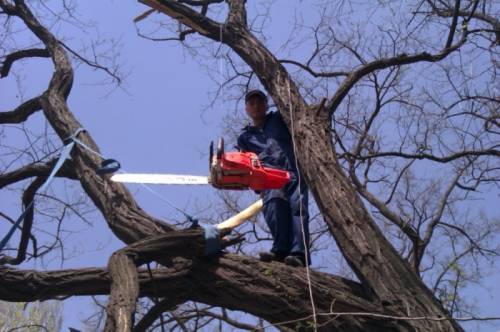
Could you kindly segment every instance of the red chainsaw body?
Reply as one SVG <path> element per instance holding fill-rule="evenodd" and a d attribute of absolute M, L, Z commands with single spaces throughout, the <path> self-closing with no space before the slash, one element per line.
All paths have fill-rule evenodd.
<path fill-rule="evenodd" d="M 225 153 L 219 153 L 218 156 L 212 155 L 210 167 L 210 182 L 214 187 L 222 189 L 234 189 L 238 190 L 249 189 L 255 190 L 276 189 L 281 188 L 290 181 L 290 176 L 288 172 L 281 170 L 262 166 L 256 154 L 251 152 L 227 152 Z"/>

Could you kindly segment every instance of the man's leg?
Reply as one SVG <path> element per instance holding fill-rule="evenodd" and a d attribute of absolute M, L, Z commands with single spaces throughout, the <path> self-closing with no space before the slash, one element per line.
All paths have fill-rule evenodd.
<path fill-rule="evenodd" d="M 264 204 L 263 211 L 265 219 L 273 238 L 273 243 L 271 252 L 283 258 L 290 253 L 290 224 L 291 214 L 289 202 L 286 201 L 280 198 L 273 198 Z"/>
<path fill-rule="evenodd" d="M 292 218 L 291 237 L 291 241 L 290 252 L 292 256 L 298 256 L 305 264 L 305 255 L 307 252 L 309 264 L 311 263 L 309 252 L 309 224 L 308 201 L 308 192 L 304 185 L 301 191 L 297 186 L 290 196 L 290 206 Z M 305 244 L 304 241 L 304 234 L 305 236 Z"/>

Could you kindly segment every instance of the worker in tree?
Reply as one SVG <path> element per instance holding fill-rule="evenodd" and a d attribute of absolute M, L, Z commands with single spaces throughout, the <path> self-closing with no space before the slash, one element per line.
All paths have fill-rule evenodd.
<path fill-rule="evenodd" d="M 240 151 L 256 153 L 263 165 L 289 171 L 291 180 L 283 189 L 262 190 L 260 194 L 263 200 L 263 211 L 265 219 L 273 237 L 273 244 L 270 252 L 260 252 L 261 261 L 281 261 L 292 266 L 306 266 L 305 254 L 309 255 L 309 237 L 308 192 L 305 182 L 301 179 L 299 189 L 299 171 L 296 166 L 294 151 L 291 136 L 279 112 L 268 112 L 267 96 L 261 90 L 251 90 L 245 96 L 245 105 L 246 113 L 251 119 L 253 123 L 246 126 L 238 137 L 237 146 Z"/>

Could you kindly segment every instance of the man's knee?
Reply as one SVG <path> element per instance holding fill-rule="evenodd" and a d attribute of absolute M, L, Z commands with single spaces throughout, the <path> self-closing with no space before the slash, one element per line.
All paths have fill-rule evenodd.
<path fill-rule="evenodd" d="M 285 221 L 290 219 L 291 215 L 291 210 L 288 202 L 284 200 L 279 198 L 275 198 L 265 203 L 263 208 L 263 212 L 266 222 L 269 226 L 278 224 L 279 225 L 284 223 Z"/>

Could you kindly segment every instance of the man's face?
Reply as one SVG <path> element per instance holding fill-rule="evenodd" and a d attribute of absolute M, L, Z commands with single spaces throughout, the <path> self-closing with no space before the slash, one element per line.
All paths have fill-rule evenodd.
<path fill-rule="evenodd" d="M 250 98 L 245 104 L 246 111 L 249 117 L 253 120 L 260 120 L 264 119 L 267 111 L 267 103 L 265 99 L 260 96 L 256 95 Z"/>

